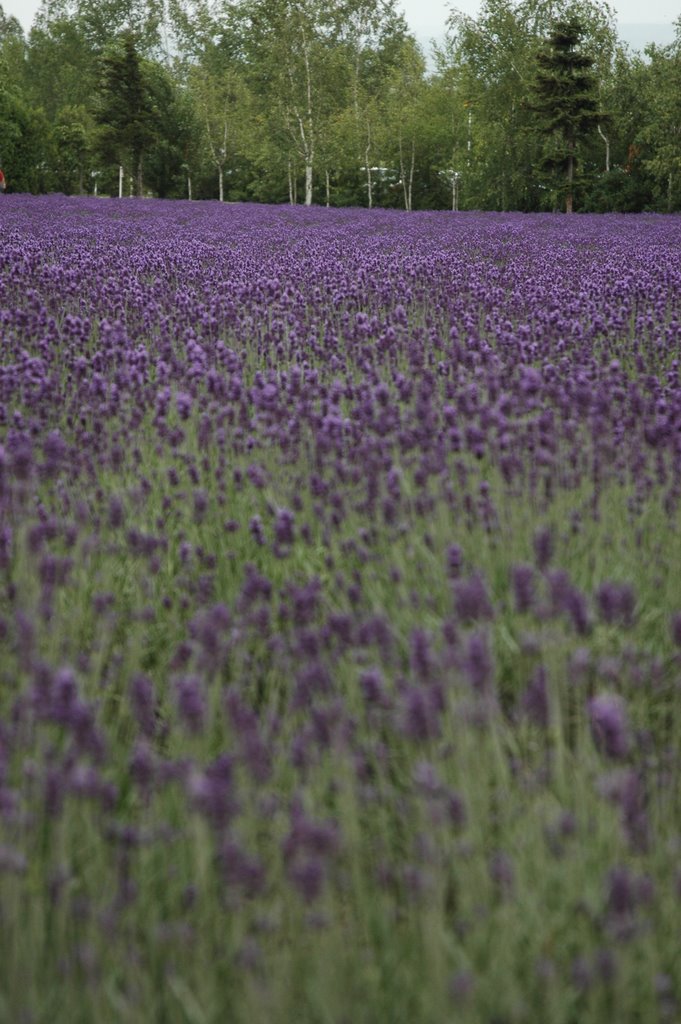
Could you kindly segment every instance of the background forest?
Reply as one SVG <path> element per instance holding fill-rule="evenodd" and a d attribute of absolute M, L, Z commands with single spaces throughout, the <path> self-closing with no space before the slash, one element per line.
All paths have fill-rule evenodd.
<path fill-rule="evenodd" d="M 79 193 L 431 209 L 629 211 L 681 209 L 681 19 L 674 44 L 633 55 L 618 39 L 612 14 L 607 5 L 580 0 L 486 0 L 476 20 L 451 11 L 444 44 L 426 57 L 391 0 L 45 0 L 28 35 L 0 9 L 0 157 L 10 191 Z"/>

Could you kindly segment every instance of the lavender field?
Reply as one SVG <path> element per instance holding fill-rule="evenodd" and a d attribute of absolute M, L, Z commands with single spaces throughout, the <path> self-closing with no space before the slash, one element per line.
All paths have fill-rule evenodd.
<path fill-rule="evenodd" d="M 677 1022 L 681 1019 L 681 258 L 681 217 L 432 214 L 11 196 L 0 207 L 0 1021 L 25 1024 L 562 1024 Z"/>

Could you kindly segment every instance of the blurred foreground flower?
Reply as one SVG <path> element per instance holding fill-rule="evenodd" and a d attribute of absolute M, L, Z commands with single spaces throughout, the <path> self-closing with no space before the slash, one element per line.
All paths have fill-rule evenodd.
<path fill-rule="evenodd" d="M 626 704 L 622 697 L 616 694 L 604 693 L 593 698 L 588 705 L 588 709 L 592 735 L 597 748 L 607 756 L 614 759 L 626 758 L 631 746 L 630 728 Z"/>

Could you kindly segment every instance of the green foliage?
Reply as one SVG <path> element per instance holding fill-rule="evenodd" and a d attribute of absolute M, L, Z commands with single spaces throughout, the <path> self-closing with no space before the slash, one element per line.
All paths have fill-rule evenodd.
<path fill-rule="evenodd" d="M 51 168 L 55 162 L 49 123 L 43 110 L 30 107 L 13 90 L 1 90 L 0 95 L 0 138 L 2 142 L 1 160 L 9 191 L 44 192 L 52 187 Z"/>
<path fill-rule="evenodd" d="M 55 181 L 57 189 L 67 194 L 84 192 L 92 169 L 92 162 L 94 138 L 94 123 L 90 112 L 84 107 L 63 106 L 59 112 L 53 134 L 54 143 L 56 151 L 54 165 Z"/>
<path fill-rule="evenodd" d="M 455 11 L 448 17 L 446 42 L 436 50 L 431 71 L 393 0 L 237 0 L 171 0 L 167 5 L 130 0 L 44 0 L 27 39 L 17 21 L 0 13 L 0 73 L 8 84 L 9 122 L 0 154 L 12 183 L 28 188 L 76 191 L 89 187 L 95 170 L 100 187 L 116 193 L 120 163 L 137 190 L 157 195 L 422 208 L 551 209 L 563 198 L 589 210 L 671 210 L 681 207 L 680 46 L 650 47 L 645 60 L 626 51 L 617 41 L 611 10 L 599 0 L 484 0 L 475 19 Z M 557 22 L 579 28 L 579 39 L 545 42 Z M 39 116 L 47 120 L 44 139 L 23 138 Z M 21 159 L 13 151 L 17 137 L 23 139 Z M 79 109 L 77 123 L 62 112 Z"/>
<path fill-rule="evenodd" d="M 668 212 L 681 209 L 681 31 L 676 43 L 667 48 L 650 47 L 647 52 L 650 63 L 647 76 L 646 91 L 650 117 L 641 128 L 639 136 L 647 151 L 643 164 L 655 180 L 658 199 L 662 207 Z"/>
<path fill-rule="evenodd" d="M 60 19 L 46 27 L 39 23 L 31 29 L 27 54 L 27 96 L 35 103 L 42 106 L 52 123 L 56 122 L 59 110 L 63 107 L 87 107 L 91 110 L 96 78 L 96 59 L 79 25 L 74 20 Z"/>
<path fill-rule="evenodd" d="M 0 4 L 0 75 L 2 79 L 4 89 L 11 92 L 22 91 L 25 87 L 27 79 L 26 66 L 26 42 L 20 25 L 16 18 L 5 15 Z"/>

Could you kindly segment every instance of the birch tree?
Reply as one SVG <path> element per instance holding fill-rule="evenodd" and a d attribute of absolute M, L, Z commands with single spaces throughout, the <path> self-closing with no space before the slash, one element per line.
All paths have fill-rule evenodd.
<path fill-rule="evenodd" d="M 207 152 L 211 163 L 217 171 L 219 200 L 223 202 L 225 197 L 224 178 L 229 163 L 242 148 L 246 121 L 249 117 L 250 101 L 248 90 L 242 77 L 236 69 L 226 69 L 220 72 L 212 71 L 205 67 L 190 68 L 188 82 L 196 107 L 197 119 L 201 127 Z"/>
<path fill-rule="evenodd" d="M 313 200 L 314 179 L 323 107 L 322 96 L 329 61 L 338 32 L 338 10 L 315 0 L 248 0 L 242 6 L 244 50 L 257 93 L 269 116 L 276 111 L 292 146 L 292 162 L 301 162 L 304 178 L 304 203 L 311 206 Z"/>
<path fill-rule="evenodd" d="M 649 46 L 646 51 L 649 62 L 645 92 L 648 106 L 648 121 L 641 127 L 639 138 L 646 151 L 644 163 L 656 180 L 663 207 L 669 213 L 681 205 L 681 19 L 679 19 L 676 43 L 668 47 Z"/>
<path fill-rule="evenodd" d="M 417 44 L 411 40 L 405 40 L 401 49 L 400 59 L 396 63 L 387 81 L 387 120 L 393 142 L 391 155 L 396 159 L 399 169 L 401 187 L 405 210 L 411 211 L 413 207 L 413 190 L 416 165 L 416 156 L 423 111 L 425 62 Z"/>
<path fill-rule="evenodd" d="M 362 176 L 363 191 L 370 209 L 374 204 L 375 178 L 374 166 L 380 166 L 385 158 L 386 103 L 388 92 L 388 79 L 401 58 L 403 44 L 411 38 L 404 16 L 397 11 L 394 0 L 350 0 L 344 9 L 341 31 L 341 38 L 347 57 L 349 78 L 348 101 L 343 117 L 349 147 L 354 153 L 355 164 Z"/>

